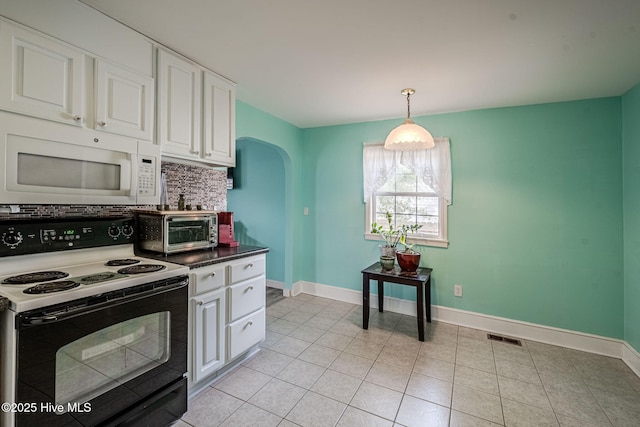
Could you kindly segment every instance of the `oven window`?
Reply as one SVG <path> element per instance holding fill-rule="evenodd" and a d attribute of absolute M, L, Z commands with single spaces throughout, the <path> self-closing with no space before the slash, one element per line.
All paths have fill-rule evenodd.
<path fill-rule="evenodd" d="M 209 236 L 209 223 L 205 220 L 174 220 L 168 223 L 168 239 L 170 245 L 207 241 Z"/>
<path fill-rule="evenodd" d="M 157 367 L 168 360 L 170 355 L 170 312 L 164 311 L 135 318 L 107 327 L 68 344 L 56 352 L 55 404 L 67 407 L 67 403 L 83 403 L 116 387 L 121 384 Z"/>

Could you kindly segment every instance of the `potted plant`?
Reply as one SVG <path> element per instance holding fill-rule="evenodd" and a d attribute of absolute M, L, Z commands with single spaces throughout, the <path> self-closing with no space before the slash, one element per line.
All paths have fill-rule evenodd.
<path fill-rule="evenodd" d="M 381 265 L 384 270 L 392 270 L 394 265 L 396 256 L 397 245 L 400 241 L 401 235 L 401 228 L 394 228 L 392 220 L 392 214 L 387 210 L 386 215 L 388 224 L 388 228 L 384 228 L 383 226 L 376 223 L 377 222 L 372 223 L 371 233 L 376 234 L 380 234 L 385 241 L 385 244 L 379 246 L 380 250 L 380 261 Z"/>
<path fill-rule="evenodd" d="M 414 244 L 409 244 L 407 241 L 407 235 L 410 233 L 414 233 L 423 226 L 422 225 L 414 224 L 409 226 L 403 225 L 399 228 L 400 234 L 399 242 L 405 247 L 404 251 L 397 251 L 396 255 L 401 271 L 400 275 L 416 276 L 420 261 L 421 254 L 413 249 Z"/>

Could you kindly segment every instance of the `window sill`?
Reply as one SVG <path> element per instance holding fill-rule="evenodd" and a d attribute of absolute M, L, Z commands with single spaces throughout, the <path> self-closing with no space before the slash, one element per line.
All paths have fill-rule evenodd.
<path fill-rule="evenodd" d="M 448 240 L 443 240 L 424 238 L 417 238 L 409 238 L 408 240 L 410 244 L 414 244 L 420 246 L 438 247 L 443 248 L 448 248 Z M 375 233 L 365 233 L 364 236 L 366 240 L 370 240 L 385 241 L 379 234 Z"/>

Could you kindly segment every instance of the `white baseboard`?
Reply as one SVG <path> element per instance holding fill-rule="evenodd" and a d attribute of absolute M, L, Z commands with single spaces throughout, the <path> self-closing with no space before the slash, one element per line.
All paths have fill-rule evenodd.
<path fill-rule="evenodd" d="M 268 287 L 280 289 L 285 289 L 285 286 L 284 282 L 277 281 L 268 279 L 266 281 L 266 286 Z"/>
<path fill-rule="evenodd" d="M 626 342 L 624 342 L 623 349 L 623 354 L 622 359 L 640 378 L 640 354 L 630 345 Z"/>
<path fill-rule="evenodd" d="M 636 372 L 640 373 L 640 355 L 624 341 L 616 339 L 542 325 L 446 307 L 432 305 L 432 319 L 444 322 L 523 339 L 541 342 L 613 357 L 620 358 Z M 361 305 L 362 301 L 362 292 L 354 290 L 304 281 L 300 281 L 294 284 L 292 291 L 294 295 L 303 293 Z M 417 305 L 415 301 L 406 300 L 389 297 L 384 297 L 384 304 L 385 310 L 415 316 L 417 312 Z M 378 308 L 378 298 L 371 297 L 370 301 L 372 308 Z"/>
<path fill-rule="evenodd" d="M 267 279 L 266 282 L 266 286 L 271 288 L 280 289 L 281 289 L 284 297 L 288 297 L 291 296 L 291 290 L 287 289 L 286 288 L 284 282 L 283 282 Z"/>

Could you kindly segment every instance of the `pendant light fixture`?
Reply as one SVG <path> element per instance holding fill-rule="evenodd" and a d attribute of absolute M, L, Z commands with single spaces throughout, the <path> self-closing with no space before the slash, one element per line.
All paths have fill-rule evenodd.
<path fill-rule="evenodd" d="M 410 113 L 410 96 L 414 94 L 416 90 L 409 88 L 401 90 L 401 94 L 407 97 L 407 119 L 399 126 L 393 129 L 386 138 L 384 145 L 384 149 L 389 150 L 395 150 L 408 151 L 423 150 L 432 148 L 435 144 L 433 137 L 426 129 L 416 124 L 411 120 Z"/>

